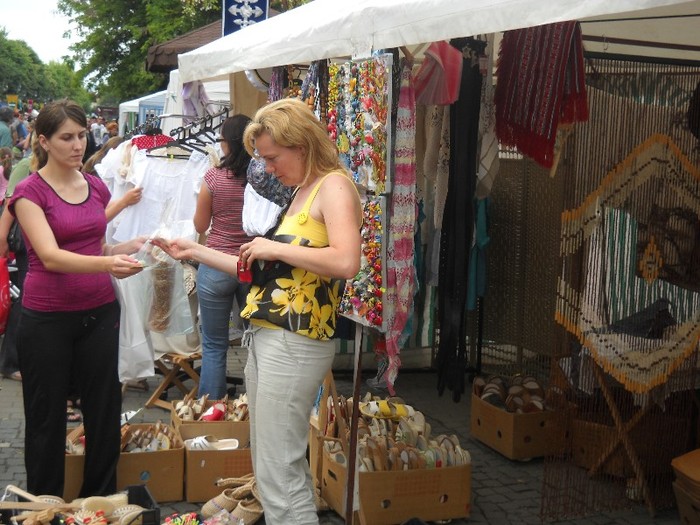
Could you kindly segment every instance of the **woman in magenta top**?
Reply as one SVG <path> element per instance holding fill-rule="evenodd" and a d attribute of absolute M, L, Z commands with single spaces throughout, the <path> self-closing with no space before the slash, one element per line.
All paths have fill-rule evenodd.
<path fill-rule="evenodd" d="M 239 255 L 240 246 L 252 239 L 243 231 L 242 218 L 243 200 L 247 169 L 251 159 L 242 142 L 244 130 L 251 118 L 240 114 L 227 118 L 222 125 L 220 143 L 224 156 L 218 166 L 207 171 L 200 189 L 194 220 L 195 229 L 201 234 L 209 230 L 205 246 L 230 255 Z M 239 282 L 238 277 L 201 263 L 197 273 L 197 293 L 199 302 L 202 339 L 202 363 L 199 387 L 199 396 L 208 394 L 211 399 L 222 399 L 226 393 L 226 356 L 229 346 L 229 321 L 235 297 L 241 310 L 250 285 Z"/>
<path fill-rule="evenodd" d="M 128 255 L 139 249 L 142 239 L 111 246 L 105 244 L 106 219 L 105 210 L 110 198 L 109 190 L 99 177 L 81 173 L 82 158 L 86 147 L 87 120 L 83 109 L 73 101 L 61 100 L 45 105 L 36 120 L 33 165 L 34 172 L 17 185 L 9 204 L 10 211 L 19 220 L 28 254 L 29 266 L 23 289 L 22 310 L 17 339 L 20 370 L 22 374 L 25 418 L 25 461 L 28 491 L 35 494 L 63 495 L 66 424 L 65 409 L 70 386 L 74 385 L 82 402 L 86 440 L 85 471 L 80 497 L 113 494 L 116 490 L 116 469 L 120 451 L 121 392 L 118 376 L 118 344 L 120 309 L 109 277 L 126 278 L 142 270 L 138 261 Z"/>

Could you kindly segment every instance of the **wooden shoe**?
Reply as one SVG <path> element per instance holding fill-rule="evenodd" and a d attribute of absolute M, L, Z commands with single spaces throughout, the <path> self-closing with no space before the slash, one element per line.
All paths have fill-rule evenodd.
<path fill-rule="evenodd" d="M 402 418 L 398 423 L 398 427 L 396 433 L 396 439 L 405 443 L 412 446 L 417 446 L 417 434 L 406 418 Z"/>
<path fill-rule="evenodd" d="M 387 460 L 388 458 L 386 447 L 377 437 L 370 436 L 367 440 L 367 445 L 371 455 L 375 472 L 376 471 L 384 471 L 388 470 Z"/>

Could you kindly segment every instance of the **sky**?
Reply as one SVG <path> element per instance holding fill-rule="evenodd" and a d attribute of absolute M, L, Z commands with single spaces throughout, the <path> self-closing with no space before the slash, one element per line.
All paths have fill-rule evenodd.
<path fill-rule="evenodd" d="M 24 40 L 37 54 L 44 64 L 52 60 L 59 61 L 62 56 L 69 54 L 68 48 L 72 42 L 62 37 L 63 32 L 70 29 L 70 23 L 68 19 L 57 13 L 56 0 L 0 0 L 0 26 L 4 26 L 8 33 L 8 38 L 12 40 Z"/>

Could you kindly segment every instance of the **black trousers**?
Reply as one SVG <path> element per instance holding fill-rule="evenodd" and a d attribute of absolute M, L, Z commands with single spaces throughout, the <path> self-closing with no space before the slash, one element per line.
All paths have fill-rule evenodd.
<path fill-rule="evenodd" d="M 116 301 L 91 310 L 74 312 L 40 312 L 23 308 L 18 330 L 17 345 L 22 382 L 26 423 L 25 436 L 25 465 L 27 473 L 27 488 L 30 493 L 62 496 L 64 485 L 64 470 L 66 429 L 66 403 L 72 384 L 80 397 L 85 429 L 86 449 L 84 476 L 80 497 L 112 494 L 116 492 L 116 472 L 120 451 L 121 390 L 118 375 L 118 349 L 120 308 Z"/>

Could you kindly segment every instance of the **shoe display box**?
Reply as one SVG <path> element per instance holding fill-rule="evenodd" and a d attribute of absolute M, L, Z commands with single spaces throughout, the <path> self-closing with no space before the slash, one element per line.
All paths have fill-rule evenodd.
<path fill-rule="evenodd" d="M 235 431 L 235 426 L 243 423 L 247 424 L 247 421 L 242 422 L 228 421 L 223 420 L 215 421 L 204 421 L 182 420 L 177 414 L 175 408 L 177 401 L 173 401 L 171 409 L 171 425 L 177 430 L 182 425 L 204 425 L 208 428 L 212 429 L 216 428 L 225 429 L 222 431 Z M 203 412 L 214 404 L 216 401 L 207 401 L 205 404 L 205 408 Z"/>
<path fill-rule="evenodd" d="M 179 426 L 178 431 L 182 441 L 201 436 L 212 436 L 219 439 L 232 438 L 238 439 L 240 448 L 235 450 L 191 450 L 185 449 L 185 473 L 184 484 L 186 502 L 205 502 L 221 493 L 224 488 L 217 486 L 216 481 L 222 478 L 237 477 L 253 472 L 250 445 L 250 426 L 248 421 L 243 422 L 224 422 L 228 425 L 218 425 L 213 422 L 199 422 L 195 424 L 183 424 Z"/>
<path fill-rule="evenodd" d="M 524 460 L 562 453 L 566 449 L 567 443 L 569 422 L 572 416 L 574 408 L 563 411 L 554 411 L 548 410 L 532 413 L 524 413 L 520 414 L 508 412 L 485 401 L 472 393 L 471 402 L 471 436 L 477 439 L 512 460 Z"/>
<path fill-rule="evenodd" d="M 680 523 L 688 525 L 700 525 L 700 501 L 690 493 L 690 492 L 683 484 L 677 480 L 673 482 L 673 489 L 676 499 L 680 519 Z"/>
<path fill-rule="evenodd" d="M 184 448 L 181 442 L 177 442 L 168 450 L 162 450 L 151 452 L 121 452 L 117 470 L 117 490 L 122 490 L 131 485 L 145 485 L 158 503 L 167 502 L 182 501 L 183 495 L 184 473 Z M 85 455 L 66 454 L 65 463 L 64 491 L 63 500 L 71 501 L 77 498 L 82 484 Z M 147 429 L 153 425 L 147 424 L 131 424 L 131 429 Z"/>
<path fill-rule="evenodd" d="M 358 484 L 354 503 L 357 510 L 353 519 L 354 523 L 362 525 L 388 525 L 402 523 L 412 518 L 419 518 L 426 521 L 436 521 L 469 517 L 471 496 L 471 464 L 444 468 L 394 471 L 359 472 L 356 479 Z M 331 459 L 324 449 L 322 463 L 321 496 L 335 512 L 345 517 L 347 468 Z"/>
<path fill-rule="evenodd" d="M 320 475 L 319 467 L 322 462 L 321 453 L 321 432 L 319 428 L 319 420 L 318 416 L 314 415 L 310 417 L 309 431 L 308 458 L 310 470 L 314 486 L 317 486 L 320 479 Z"/>

